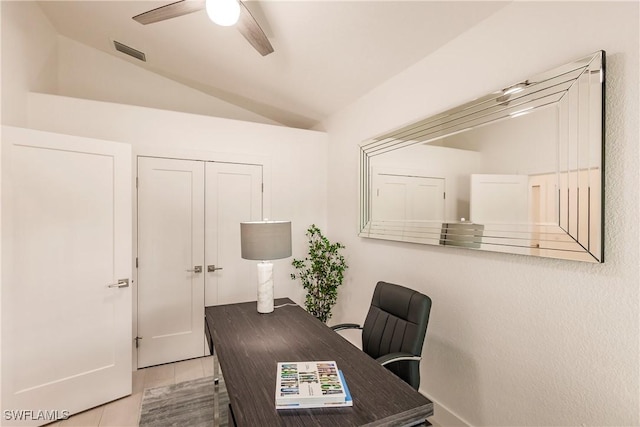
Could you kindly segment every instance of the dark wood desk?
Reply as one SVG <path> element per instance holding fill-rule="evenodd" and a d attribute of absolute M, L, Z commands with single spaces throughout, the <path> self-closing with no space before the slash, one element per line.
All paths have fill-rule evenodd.
<path fill-rule="evenodd" d="M 433 403 L 325 325 L 298 306 L 284 306 L 268 314 L 258 314 L 255 302 L 206 307 L 206 321 L 225 380 L 234 419 L 238 426 L 389 426 L 416 425 L 433 414 Z M 335 360 L 342 371 L 354 401 L 354 407 L 275 410 L 276 362 L 289 361 L 309 361 L 313 360 Z M 275 304 L 293 303 L 288 299 L 278 299 Z"/>

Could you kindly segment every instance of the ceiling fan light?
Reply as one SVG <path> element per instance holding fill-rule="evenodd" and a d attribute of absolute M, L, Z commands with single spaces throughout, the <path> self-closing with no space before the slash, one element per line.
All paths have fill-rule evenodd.
<path fill-rule="evenodd" d="M 207 13 L 210 19 L 215 23 L 222 26 L 231 26 L 236 24 L 239 18 L 240 12 L 240 5 L 238 0 L 206 0 L 205 4 Z"/>

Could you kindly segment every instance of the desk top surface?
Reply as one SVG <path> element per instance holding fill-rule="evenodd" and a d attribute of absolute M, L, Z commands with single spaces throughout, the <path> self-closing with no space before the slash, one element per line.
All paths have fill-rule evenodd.
<path fill-rule="evenodd" d="M 403 381 L 297 305 L 277 308 L 273 313 L 261 314 L 257 312 L 255 302 L 206 307 L 206 318 L 224 377 L 235 419 L 239 426 L 273 425 L 292 426 L 350 426 L 371 424 L 377 426 L 400 425 L 429 416 L 433 413 L 433 403 Z M 334 360 L 342 371 L 353 398 L 354 407 L 275 410 L 275 395 L 277 362 Z M 288 299 L 278 299 L 275 304 L 294 303 Z"/>

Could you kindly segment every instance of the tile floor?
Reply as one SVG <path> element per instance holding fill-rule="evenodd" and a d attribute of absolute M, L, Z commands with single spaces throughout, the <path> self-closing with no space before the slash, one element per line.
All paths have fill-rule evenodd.
<path fill-rule="evenodd" d="M 125 427 L 138 426 L 138 421 L 143 393 L 145 389 L 164 386 L 213 375 L 213 358 L 210 356 L 142 369 L 133 372 L 133 386 L 131 395 L 75 415 L 66 420 L 59 421 L 48 425 L 47 427 L 67 427 L 71 426 L 90 427 Z"/>

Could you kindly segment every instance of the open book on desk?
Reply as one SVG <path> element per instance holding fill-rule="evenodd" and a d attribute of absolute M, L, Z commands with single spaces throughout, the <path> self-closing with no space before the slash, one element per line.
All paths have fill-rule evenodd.
<path fill-rule="evenodd" d="M 308 362 L 279 362 L 277 366 L 277 376 L 275 400 L 277 409 L 321 408 L 326 407 L 342 407 L 353 406 L 353 402 L 342 372 L 338 368 L 335 361 L 312 361 Z"/>

